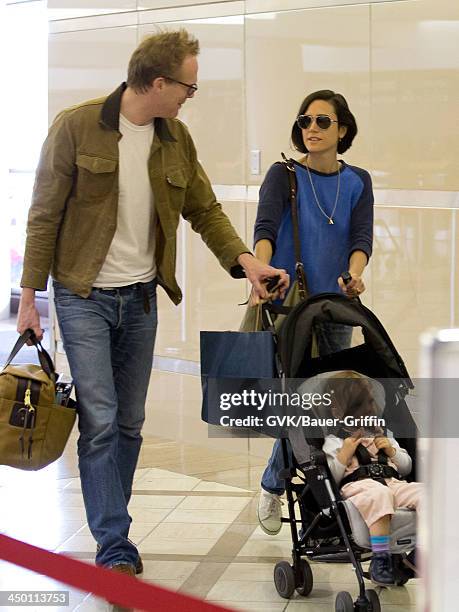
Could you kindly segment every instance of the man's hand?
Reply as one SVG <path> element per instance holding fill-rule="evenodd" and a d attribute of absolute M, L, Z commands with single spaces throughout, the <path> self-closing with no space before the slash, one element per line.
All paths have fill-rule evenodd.
<path fill-rule="evenodd" d="M 248 279 L 252 284 L 251 304 L 255 305 L 271 297 L 263 283 L 263 282 L 272 277 L 279 276 L 279 282 L 276 288 L 276 292 L 278 291 L 280 299 L 284 299 L 285 295 L 290 283 L 289 275 L 284 270 L 275 268 L 262 262 L 249 253 L 243 253 L 237 259 L 238 263 L 242 266 Z"/>
<path fill-rule="evenodd" d="M 43 340 L 43 331 L 40 324 L 40 316 L 35 304 L 35 290 L 31 288 L 24 288 L 23 287 L 18 311 L 17 326 L 17 331 L 21 334 L 28 329 L 32 329 L 34 332 L 38 340 Z"/>
<path fill-rule="evenodd" d="M 374 443 L 378 451 L 382 449 L 389 458 L 391 458 L 395 455 L 396 451 L 392 445 L 391 444 L 387 437 L 382 436 L 374 438 Z"/>

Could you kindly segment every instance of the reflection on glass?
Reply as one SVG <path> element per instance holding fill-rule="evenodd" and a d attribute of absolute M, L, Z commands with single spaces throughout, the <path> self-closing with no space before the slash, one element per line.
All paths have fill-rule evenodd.
<path fill-rule="evenodd" d="M 7 22 L 5 47 L 15 62 L 5 62 L 5 80 L 8 84 L 9 91 L 15 93 L 6 100 L 6 114 L 8 120 L 5 124 L 7 146 L 6 151 L 6 166 L 9 172 L 7 188 L 7 206 L 8 214 L 4 237 L 0 234 L 0 239 L 8 240 L 10 249 L 11 271 L 11 286 L 18 289 L 22 267 L 26 222 L 35 171 L 42 143 L 46 135 L 47 121 L 48 81 L 47 77 L 48 61 L 48 27 L 46 1 L 18 4 L 11 4 L 6 7 Z"/>

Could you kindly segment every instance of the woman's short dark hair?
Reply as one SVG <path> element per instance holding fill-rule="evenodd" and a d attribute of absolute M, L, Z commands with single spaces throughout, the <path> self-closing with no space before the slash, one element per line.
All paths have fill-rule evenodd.
<path fill-rule="evenodd" d="M 299 110 L 298 115 L 304 114 L 311 103 L 317 100 L 323 100 L 328 102 L 333 105 L 338 121 L 339 126 L 347 125 L 347 130 L 345 136 L 338 142 L 337 153 L 343 153 L 351 147 L 354 138 L 357 133 L 357 126 L 355 118 L 349 109 L 347 102 L 344 96 L 331 90 L 321 90 L 309 94 L 303 101 Z M 295 149 L 303 153 L 309 153 L 304 143 L 301 128 L 297 125 L 296 118 L 292 128 L 291 139 Z"/>

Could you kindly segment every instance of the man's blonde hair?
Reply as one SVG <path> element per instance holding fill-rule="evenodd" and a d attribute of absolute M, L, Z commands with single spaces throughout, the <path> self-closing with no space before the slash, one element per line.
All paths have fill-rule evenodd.
<path fill-rule="evenodd" d="M 174 77 L 187 56 L 195 56 L 199 54 L 199 41 L 184 28 L 173 31 L 163 31 L 145 38 L 133 53 L 128 66 L 128 75 L 127 82 L 128 86 L 138 93 L 145 93 L 149 88 L 153 80 L 158 77 Z"/>

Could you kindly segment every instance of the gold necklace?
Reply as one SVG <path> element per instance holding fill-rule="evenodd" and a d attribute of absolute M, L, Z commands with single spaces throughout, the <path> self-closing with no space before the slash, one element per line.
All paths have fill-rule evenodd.
<path fill-rule="evenodd" d="M 338 161 L 338 179 L 337 188 L 334 206 L 330 216 L 326 214 L 320 203 L 315 190 L 310 171 L 308 164 L 307 157 L 305 161 L 308 175 L 310 183 L 313 193 L 315 200 L 317 206 L 321 212 L 328 220 L 328 224 L 332 225 L 334 224 L 333 217 L 335 213 L 338 201 L 340 190 L 340 166 Z"/>

